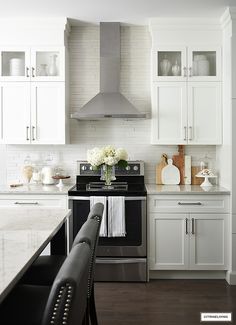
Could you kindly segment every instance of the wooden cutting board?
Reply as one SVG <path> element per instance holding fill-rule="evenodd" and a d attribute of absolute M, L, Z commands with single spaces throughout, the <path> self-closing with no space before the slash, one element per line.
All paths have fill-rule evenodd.
<path fill-rule="evenodd" d="M 173 155 L 173 164 L 179 169 L 180 173 L 180 185 L 184 185 L 185 183 L 185 172 L 184 168 L 185 166 L 184 161 L 185 163 L 184 150 L 184 146 L 182 145 L 178 145 L 178 150 L 179 154 L 177 155 Z"/>
<path fill-rule="evenodd" d="M 199 166 L 192 166 L 191 169 L 191 181 L 192 179 L 191 184 L 194 185 L 201 185 L 203 181 L 203 178 L 199 178 L 195 177 L 201 169 L 201 167 Z"/>
<path fill-rule="evenodd" d="M 158 165 L 157 163 L 156 170 L 156 184 L 161 185 L 162 185 L 162 180 L 161 178 L 162 170 L 167 164 L 167 156 L 166 154 L 162 154 L 160 163 Z"/>

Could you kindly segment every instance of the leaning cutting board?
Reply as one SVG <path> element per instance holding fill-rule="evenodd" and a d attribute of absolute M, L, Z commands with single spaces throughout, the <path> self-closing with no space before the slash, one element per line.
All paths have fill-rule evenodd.
<path fill-rule="evenodd" d="M 173 155 L 173 164 L 179 169 L 180 175 L 180 183 L 181 185 L 185 184 L 185 161 L 184 150 L 184 146 L 179 144 L 178 149 L 179 154 L 177 155 Z"/>
<path fill-rule="evenodd" d="M 168 159 L 168 165 L 163 168 L 162 171 L 162 184 L 167 185 L 176 185 L 180 183 L 180 174 L 179 169 L 175 166 L 173 165 L 173 161 L 172 159 Z"/>
<path fill-rule="evenodd" d="M 167 164 L 167 156 L 166 154 L 162 154 L 160 163 L 158 165 L 157 163 L 156 170 L 156 184 L 160 185 L 162 184 L 161 175 L 162 170 Z"/>
<path fill-rule="evenodd" d="M 199 185 L 203 182 L 203 178 L 197 178 L 196 175 L 200 172 L 201 168 L 200 166 L 192 166 L 191 169 L 191 184 L 194 185 Z"/>

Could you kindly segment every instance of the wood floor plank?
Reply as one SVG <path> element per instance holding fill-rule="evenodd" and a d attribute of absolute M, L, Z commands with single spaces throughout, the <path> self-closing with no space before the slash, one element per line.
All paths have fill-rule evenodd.
<path fill-rule="evenodd" d="M 154 280 L 147 283 L 95 283 L 96 302 L 99 325 L 193 325 L 200 325 L 200 312 L 233 312 L 233 322 L 229 323 L 217 322 L 217 324 L 236 324 L 236 286 L 229 286 L 226 281 L 222 280 Z M 203 324 L 216 324 L 212 322 L 204 322 Z"/>

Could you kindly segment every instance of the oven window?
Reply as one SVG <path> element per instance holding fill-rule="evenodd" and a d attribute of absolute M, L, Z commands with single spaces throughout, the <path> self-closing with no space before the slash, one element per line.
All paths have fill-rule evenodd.
<path fill-rule="evenodd" d="M 144 215 L 143 217 L 142 201 L 138 200 L 134 200 L 130 201 L 126 200 L 125 203 L 125 211 L 126 233 L 126 237 L 99 237 L 99 246 L 141 246 L 143 241 L 142 234 L 142 227 L 146 228 L 146 220 Z M 90 202 L 86 200 L 72 200 L 73 220 L 73 238 L 74 238 L 83 224 L 87 219 L 90 209 Z"/>
<path fill-rule="evenodd" d="M 142 202 L 139 200 L 136 201 L 134 200 L 130 201 L 125 201 L 125 210 L 126 232 L 126 236 L 124 237 L 100 237 L 99 240 L 99 246 L 140 246 L 142 243 Z"/>

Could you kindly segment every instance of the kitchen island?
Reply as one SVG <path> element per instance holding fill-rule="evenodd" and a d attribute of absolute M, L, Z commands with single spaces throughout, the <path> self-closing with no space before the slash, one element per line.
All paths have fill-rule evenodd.
<path fill-rule="evenodd" d="M 0 208 L 0 303 L 15 285 L 29 267 L 53 238 L 55 235 L 58 236 L 58 234 L 67 221 L 70 215 L 70 210 L 65 209 L 37 208 L 39 209 L 25 208 L 20 209 L 6 208 Z"/>

